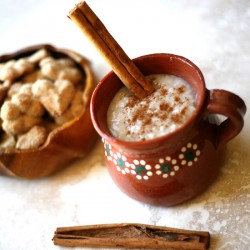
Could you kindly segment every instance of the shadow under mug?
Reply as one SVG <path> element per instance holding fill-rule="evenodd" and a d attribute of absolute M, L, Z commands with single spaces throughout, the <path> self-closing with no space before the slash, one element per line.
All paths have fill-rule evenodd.
<path fill-rule="evenodd" d="M 91 101 L 91 116 L 95 129 L 102 138 L 104 148 L 106 164 L 112 178 L 118 187 L 127 195 L 137 200 L 154 205 L 171 206 L 185 201 L 201 193 L 214 181 L 217 176 L 224 157 L 227 142 L 236 136 L 241 130 L 244 124 L 243 117 L 246 111 L 246 106 L 240 97 L 228 91 L 215 89 L 211 90 L 206 89 L 204 78 L 199 68 L 186 58 L 177 55 L 160 53 L 142 56 L 133 60 L 144 75 L 157 74 L 168 74 L 177 76 L 186 80 L 194 90 L 196 98 L 196 110 L 192 117 L 178 129 L 164 136 L 149 140 L 136 142 L 122 141 L 117 139 L 112 136 L 107 126 L 107 111 L 110 103 L 116 93 L 124 85 L 112 71 L 101 80 L 94 91 Z M 219 124 L 217 114 L 225 116 L 226 120 Z"/>

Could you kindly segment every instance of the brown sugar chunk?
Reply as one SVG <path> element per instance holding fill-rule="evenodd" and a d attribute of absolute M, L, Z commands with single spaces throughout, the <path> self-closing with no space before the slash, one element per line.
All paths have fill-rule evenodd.
<path fill-rule="evenodd" d="M 47 137 L 47 132 L 45 128 L 41 126 L 34 126 L 26 133 L 19 136 L 17 141 L 16 148 L 20 149 L 24 149 L 37 148 L 44 143 Z"/>
<path fill-rule="evenodd" d="M 13 95 L 11 99 L 7 101 L 5 101 L 1 108 L 1 112 L 0 114 L 2 121 L 2 127 L 5 132 L 15 135 L 24 133 L 35 125 L 39 124 L 41 121 L 41 117 L 44 113 L 44 109 L 40 102 L 28 94 L 18 93 Z"/>
<path fill-rule="evenodd" d="M 65 58 L 57 59 L 51 57 L 47 57 L 40 62 L 41 71 L 43 76 L 52 80 L 68 80 L 72 82 L 74 84 L 76 84 L 83 79 L 83 75 L 81 71 L 77 68 L 74 62 L 74 61 L 69 58 Z"/>
<path fill-rule="evenodd" d="M 47 54 L 46 50 L 42 49 L 33 54 L 29 57 L 26 57 L 15 60 L 14 59 L 3 63 L 0 63 L 0 81 L 4 81 L 8 80 L 12 81 L 17 78 L 28 72 L 32 71 L 37 63 L 43 58 L 47 55 Z"/>
<path fill-rule="evenodd" d="M 60 115 L 64 114 L 63 113 L 67 108 L 70 104 L 74 96 L 75 89 L 73 85 L 70 81 L 66 80 L 58 80 L 54 83 L 48 80 L 43 79 L 45 80 L 40 80 L 36 81 L 32 87 L 32 92 L 34 96 L 38 98 L 45 108 L 52 116 Z"/>
<path fill-rule="evenodd" d="M 76 117 L 84 110 L 83 95 L 83 88 L 82 84 L 85 79 L 85 75 L 84 71 L 80 69 L 75 61 L 69 57 L 50 52 L 45 49 L 41 49 L 28 56 L 11 59 L 5 62 L 0 63 L 0 126 L 1 130 L 0 147 L 7 148 L 30 149 L 40 147 L 46 140 L 48 133 Z"/>

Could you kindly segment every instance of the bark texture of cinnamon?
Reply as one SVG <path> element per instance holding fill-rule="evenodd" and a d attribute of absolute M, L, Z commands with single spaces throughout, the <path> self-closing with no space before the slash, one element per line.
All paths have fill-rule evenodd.
<path fill-rule="evenodd" d="M 113 248 L 121 248 L 134 249 L 138 248 L 151 249 L 190 249 L 194 250 L 209 249 L 210 237 L 209 232 L 201 231 L 195 231 L 148 225 L 144 224 L 123 223 L 121 224 L 104 224 L 83 226 L 71 227 L 62 227 L 56 229 L 53 239 L 55 245 L 74 247 L 89 247 L 100 248 L 104 247 Z"/>
<path fill-rule="evenodd" d="M 101 21 L 87 4 L 85 1 L 79 3 L 69 12 L 68 17 L 74 22 L 93 44 L 106 61 L 111 67 L 115 73 L 120 79 L 123 83 L 133 94 L 139 98 L 143 98 L 155 90 L 149 81 L 148 81 L 137 67 L 111 35 Z"/>

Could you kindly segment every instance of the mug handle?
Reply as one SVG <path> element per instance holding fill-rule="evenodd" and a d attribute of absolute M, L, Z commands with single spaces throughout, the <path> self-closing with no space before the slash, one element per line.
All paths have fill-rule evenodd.
<path fill-rule="evenodd" d="M 222 123 L 218 125 L 217 147 L 225 145 L 229 141 L 239 134 L 242 129 L 244 124 L 244 120 L 243 118 L 246 112 L 246 106 L 244 102 L 240 97 L 235 94 L 225 90 L 214 89 L 212 90 L 207 90 L 208 94 L 207 95 L 207 105 L 204 113 L 205 115 L 212 114 L 219 114 L 224 116 L 227 118 Z"/>

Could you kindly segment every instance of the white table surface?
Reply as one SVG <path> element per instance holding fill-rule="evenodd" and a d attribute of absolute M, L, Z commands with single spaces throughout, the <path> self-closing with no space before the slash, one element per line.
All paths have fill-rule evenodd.
<path fill-rule="evenodd" d="M 52 238 L 56 227 L 108 223 L 133 222 L 197 230 L 205 230 L 211 233 L 211 249 L 240 250 L 250 249 L 250 225 L 249 221 L 250 189 L 250 152 L 250 117 L 247 111 L 243 132 L 229 143 L 226 161 L 217 180 L 205 193 L 183 204 L 173 207 L 165 208 L 146 205 L 128 198 L 113 183 L 106 169 L 100 140 L 88 156 L 74 162 L 61 171 L 47 178 L 36 180 L 23 180 L 4 177 L 0 177 L 0 250 L 23 250 L 68 249 L 53 245 Z M 113 0 L 89 0 L 88 3 L 131 58 L 150 53 L 161 52 L 178 54 L 188 58 L 200 67 L 206 79 L 207 88 L 222 88 L 240 95 L 250 108 L 250 0 L 174 0 L 146 0 L 142 1 L 136 0 L 117 1 Z M 65 16 L 77 1 L 63 0 L 0 0 L 0 55 L 8 53 L 29 45 L 44 43 L 50 43 L 56 46 L 73 49 L 90 59 L 98 81 L 111 69 L 76 26 Z"/>

